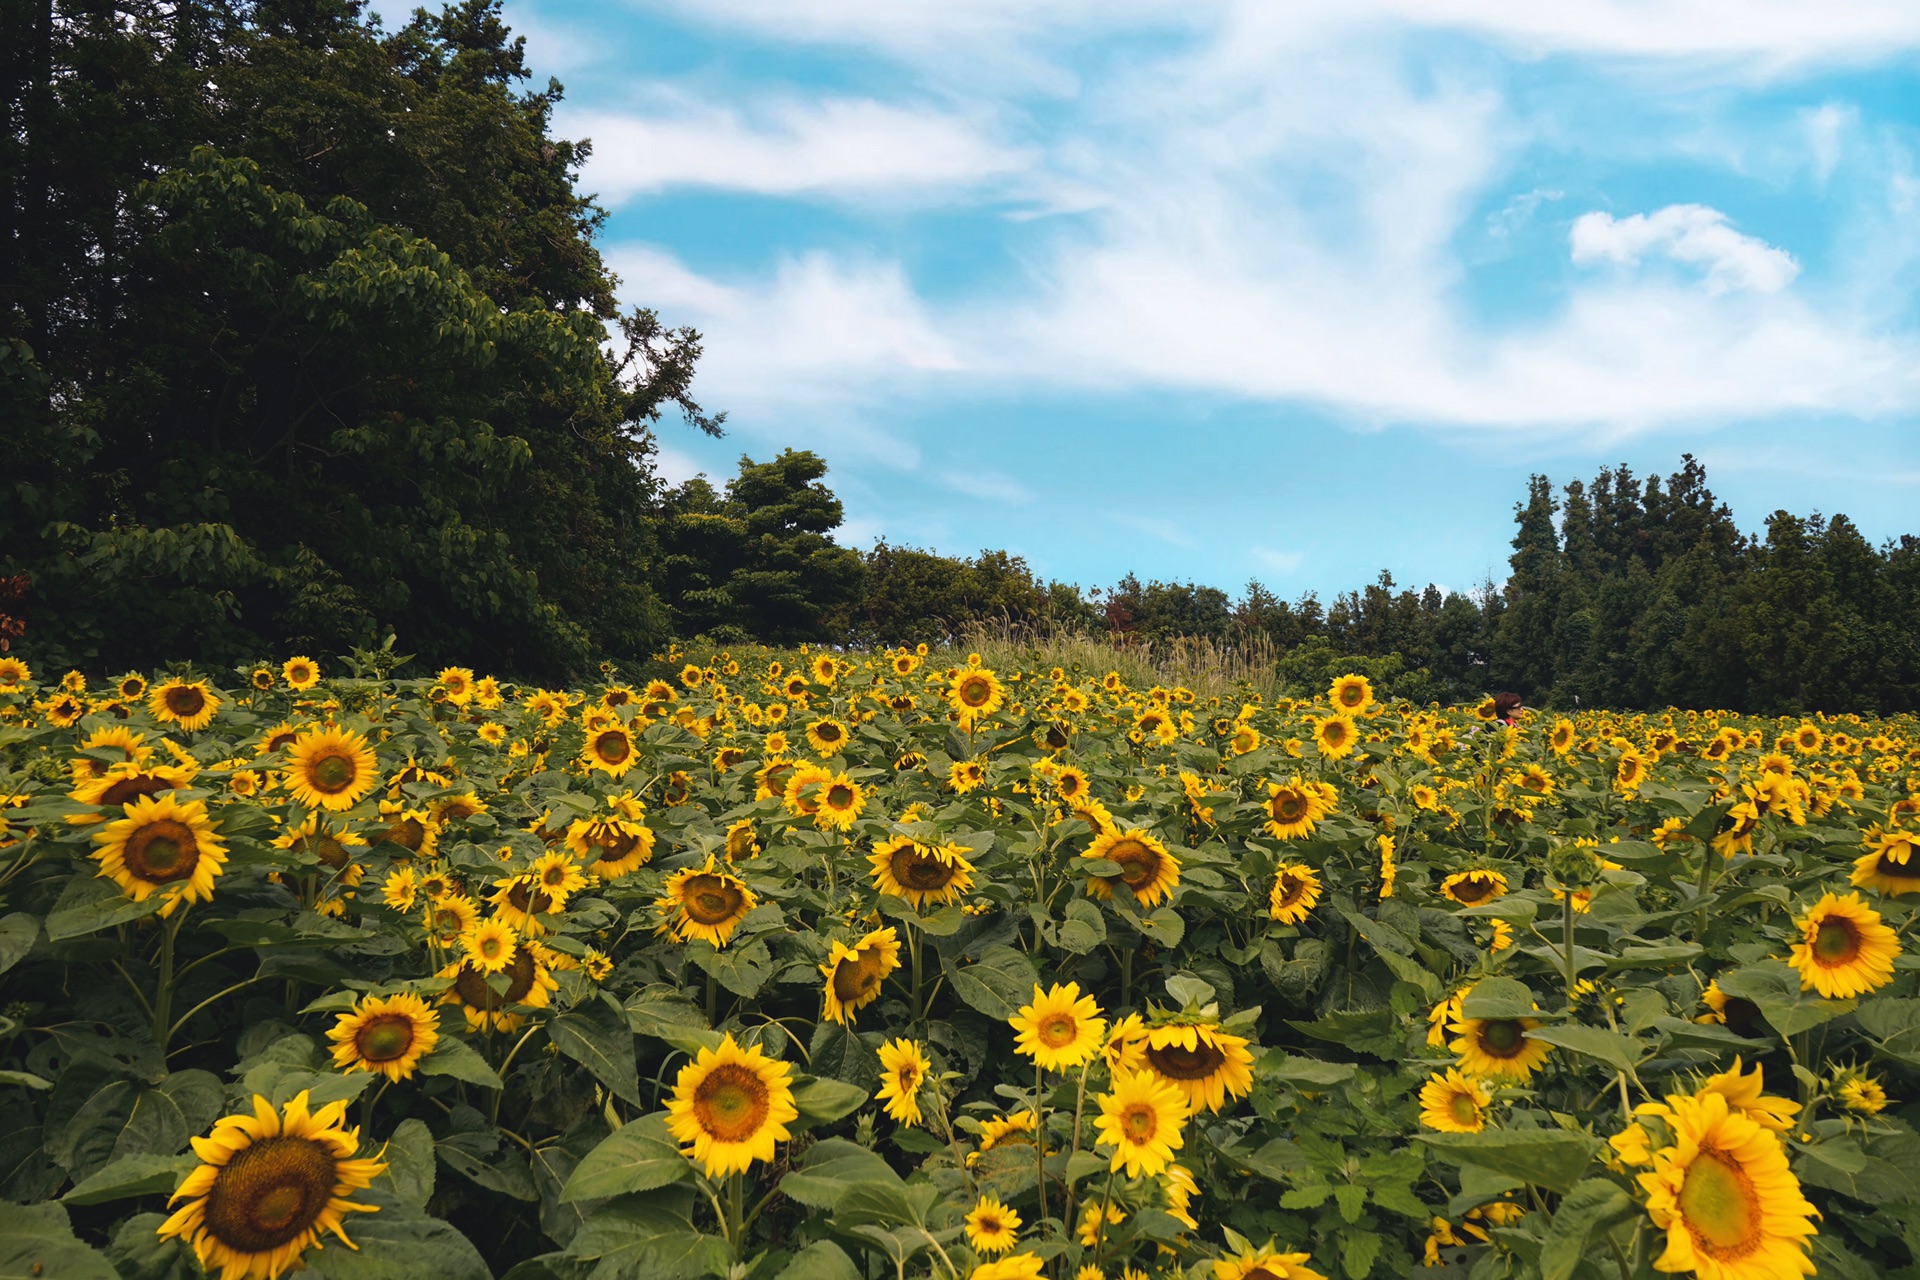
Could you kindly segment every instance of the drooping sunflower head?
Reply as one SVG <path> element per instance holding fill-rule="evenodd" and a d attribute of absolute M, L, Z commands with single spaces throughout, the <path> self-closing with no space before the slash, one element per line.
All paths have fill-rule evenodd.
<path fill-rule="evenodd" d="M 741 921 L 757 904 L 757 898 L 742 880 L 716 868 L 716 858 L 710 853 L 704 866 L 684 868 L 670 875 L 656 904 L 663 928 L 679 941 L 702 938 L 716 947 L 725 947 Z"/>
<path fill-rule="evenodd" d="M 1508 891 L 1508 882 L 1501 872 L 1481 869 L 1457 873 L 1445 878 L 1440 887 L 1442 895 L 1463 905 L 1472 906 L 1498 899 Z"/>
<path fill-rule="evenodd" d="M 182 731 L 195 732 L 210 725 L 222 702 L 206 681 L 190 681 L 174 678 L 155 686 L 149 698 L 149 712 L 162 723 L 177 725 Z"/>
<path fill-rule="evenodd" d="M 1920 833 L 1899 830 L 1881 831 L 1877 825 L 1869 828 L 1863 842 L 1869 850 L 1855 861 L 1850 883 L 1857 888 L 1872 888 L 1894 897 L 1920 891 Z"/>
<path fill-rule="evenodd" d="M 967 850 L 952 844 L 936 846 L 921 843 L 908 836 L 898 836 L 879 842 L 869 858 L 875 885 L 881 893 L 905 898 L 917 909 L 923 909 L 929 902 L 948 903 L 971 887 L 973 866 L 964 856 Z"/>
<path fill-rule="evenodd" d="M 1284 924 L 1298 924 L 1308 916 L 1321 897 L 1322 887 L 1317 873 L 1308 865 L 1297 863 L 1287 863 L 1278 868 L 1269 898 L 1269 915 Z"/>
<path fill-rule="evenodd" d="M 919 1091 L 927 1080 L 932 1064 L 918 1043 L 905 1037 L 882 1042 L 878 1051 L 882 1079 L 877 1095 L 889 1117 L 902 1124 L 915 1125 L 921 1122 L 921 1112 L 918 1099 Z"/>
<path fill-rule="evenodd" d="M 681 1067 L 668 1106 L 668 1129 L 711 1178 L 744 1171 L 756 1161 L 772 1162 L 776 1143 L 791 1136 L 786 1124 L 798 1117 L 790 1082 L 791 1066 L 764 1055 L 758 1046 L 742 1049 L 729 1032 L 717 1048 L 702 1048 L 693 1062 Z"/>
<path fill-rule="evenodd" d="M 1217 1113 L 1224 1108 L 1228 1097 L 1245 1097 L 1252 1087 L 1252 1058 L 1246 1038 L 1222 1031 L 1216 1023 L 1208 1021 L 1165 1025 L 1150 1028 L 1146 1034 L 1144 1061 L 1147 1070 L 1180 1090 L 1193 1111 L 1203 1107 Z"/>
<path fill-rule="evenodd" d="M 355 730 L 335 727 L 316 727 L 301 733 L 287 749 L 288 763 L 283 772 L 286 787 L 296 802 L 312 807 L 338 811 L 349 809 L 372 791 L 378 782 L 375 755 L 366 738 Z"/>
<path fill-rule="evenodd" d="M 180 1238 L 190 1245 L 203 1266 L 233 1280 L 275 1277 L 296 1268 L 307 1249 L 321 1247 L 323 1231 L 352 1246 L 343 1227 L 345 1213 L 375 1211 L 377 1206 L 351 1201 L 352 1192 L 365 1188 L 387 1167 L 381 1160 L 352 1158 L 359 1144 L 359 1131 L 344 1127 L 345 1101 L 309 1111 L 309 1093 L 302 1091 L 280 1109 L 256 1095 L 253 1114 L 228 1116 L 216 1122 L 209 1136 L 191 1141 L 202 1163 L 190 1173 L 168 1203 L 186 1202 L 157 1229 L 161 1239 Z"/>
<path fill-rule="evenodd" d="M 1443 1074 L 1434 1074 L 1420 1090 L 1421 1122 L 1427 1127 L 1441 1132 L 1460 1133 L 1480 1132 L 1485 1126 L 1484 1110 L 1491 1100 L 1491 1094 L 1477 1081 L 1451 1068 Z"/>
<path fill-rule="evenodd" d="M 91 837 L 100 847 L 92 856 L 100 865 L 99 877 L 113 879 L 129 899 L 143 902 L 158 892 L 165 900 L 160 913 L 168 916 L 181 904 L 212 900 L 214 878 L 224 873 L 228 849 L 215 830 L 203 801 L 178 801 L 170 794 L 156 797 L 142 796 L 123 806 L 124 818 L 107 823 Z"/>
<path fill-rule="evenodd" d="M 437 1017 L 423 999 L 409 992 L 388 997 L 367 997 L 358 1002 L 351 1012 L 341 1014 L 327 1034 L 333 1044 L 332 1055 L 335 1068 L 349 1072 L 360 1070 L 381 1074 L 393 1082 L 411 1077 L 422 1058 L 436 1047 L 439 1033 Z"/>
<path fill-rule="evenodd" d="M 1525 1034 L 1541 1024 L 1533 1018 L 1505 1018 L 1483 1019 L 1460 1016 L 1452 1024 L 1454 1037 L 1449 1046 L 1459 1059 L 1458 1067 L 1464 1074 L 1476 1077 L 1500 1077 L 1526 1081 L 1547 1060 L 1552 1046 Z"/>
<path fill-rule="evenodd" d="M 1327 1280 L 1324 1275 L 1307 1266 L 1310 1255 L 1304 1252 L 1281 1253 L 1270 1243 L 1257 1249 L 1247 1247 L 1234 1257 L 1215 1261 L 1213 1265 L 1214 1280 Z"/>
<path fill-rule="evenodd" d="M 868 933 L 851 947 L 839 941 L 833 943 L 826 963 L 821 966 L 824 982 L 824 1016 L 831 1021 L 851 1025 L 856 1012 L 878 998 L 885 978 L 899 967 L 900 944 L 896 930 L 890 926 Z"/>
<path fill-rule="evenodd" d="M 1179 861 L 1162 843 L 1142 829 L 1102 831 L 1081 856 L 1088 859 L 1103 859 L 1117 864 L 1120 869 L 1118 875 L 1090 877 L 1087 882 L 1088 894 L 1100 898 L 1110 897 L 1114 885 L 1124 884 L 1144 906 L 1154 906 L 1167 899 L 1179 882 Z"/>
<path fill-rule="evenodd" d="M 1041 1069 L 1066 1072 L 1088 1063 L 1102 1046 L 1106 1024 L 1092 995 L 1082 996 L 1078 983 L 1068 983 L 1044 992 L 1036 985 L 1031 1005 L 1022 1007 L 1010 1022 L 1016 1033 L 1015 1049 L 1033 1060 Z"/>

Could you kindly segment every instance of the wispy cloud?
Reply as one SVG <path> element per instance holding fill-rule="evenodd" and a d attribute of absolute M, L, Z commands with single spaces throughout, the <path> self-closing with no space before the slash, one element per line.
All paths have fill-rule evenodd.
<path fill-rule="evenodd" d="M 1258 546 L 1248 547 L 1248 554 L 1259 564 L 1269 570 L 1283 574 L 1291 574 L 1297 572 L 1305 562 L 1306 558 L 1304 552 L 1279 550 Z"/>
<path fill-rule="evenodd" d="M 1125 514 L 1113 514 L 1112 519 L 1117 523 L 1149 535 L 1176 547 L 1187 550 L 1195 549 L 1200 545 L 1195 535 L 1185 527 L 1168 518 Z"/>
<path fill-rule="evenodd" d="M 1792 255 L 1763 241 L 1736 231 L 1724 213 L 1698 204 L 1670 205 L 1650 214 L 1637 214 L 1618 219 L 1603 211 L 1588 212 L 1575 219 L 1570 233 L 1572 258 L 1576 263 L 1611 262 L 1632 267 L 1649 255 L 1660 255 L 1681 263 L 1704 267 L 1709 291 L 1747 290 L 1775 294 L 1792 282 L 1801 269 Z"/>
<path fill-rule="evenodd" d="M 558 114 L 555 127 L 566 136 L 591 138 L 594 148 L 585 172 L 585 183 L 611 204 L 675 188 L 713 188 L 780 196 L 815 196 L 896 202 L 937 197 L 951 199 L 955 190 L 1032 167 L 1031 156 L 994 141 L 978 123 L 936 109 L 857 98 L 831 98 L 813 102 L 788 99 L 759 103 L 751 113 L 682 101 L 660 111 L 567 110 Z"/>

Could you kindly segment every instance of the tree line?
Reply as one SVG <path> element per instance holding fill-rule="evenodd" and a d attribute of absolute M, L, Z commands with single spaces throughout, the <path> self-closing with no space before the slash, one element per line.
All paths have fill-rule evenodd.
<path fill-rule="evenodd" d="M 1664 480 L 1616 468 L 1557 490 L 1537 475 L 1519 506 L 1509 577 L 1462 594 L 1400 587 L 1390 575 L 1329 599 L 1128 578 L 1104 590 L 1046 581 L 1004 550 L 963 558 L 884 541 L 864 552 L 835 542 L 843 514 L 821 457 L 801 449 L 742 463 L 732 479 L 664 485 L 652 465 L 658 430 L 724 431 L 692 393 L 701 337 L 643 308 L 623 309 L 594 241 L 606 215 L 578 185 L 589 144 L 553 136 L 557 81 L 537 86 L 495 0 L 458 0 L 383 31 L 355 0 L 3 0 L 0 266 L 0 642 L 47 666 L 150 667 L 186 657 L 213 666 L 291 650 L 336 653 L 395 635 L 430 662 L 459 660 L 535 680 L 574 677 L 606 658 L 641 663 L 672 638 L 868 646 L 950 640 L 974 624 L 1071 629 L 1147 646 L 1182 636 L 1262 649 L 1303 684 L 1356 662 L 1408 696 L 1460 698 L 1506 687 L 1537 703 L 1895 711 L 1920 707 L 1920 548 L 1912 537 L 1875 547 L 1843 516 L 1774 514 L 1760 535 L 1744 536 L 1691 457 Z"/>

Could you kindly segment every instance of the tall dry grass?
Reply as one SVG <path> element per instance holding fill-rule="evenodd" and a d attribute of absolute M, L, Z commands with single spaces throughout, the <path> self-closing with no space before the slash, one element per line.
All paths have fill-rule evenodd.
<path fill-rule="evenodd" d="M 1180 637 L 1157 643 L 1136 637 L 1092 635 L 1046 623 L 1026 625 L 1003 619 L 971 623 L 960 632 L 952 649 L 945 651 L 963 661 L 966 654 L 979 652 L 984 663 L 997 669 L 1076 668 L 1097 674 L 1114 669 L 1133 687 L 1181 685 L 1206 698 L 1249 686 L 1269 699 L 1289 693 L 1278 676 L 1279 649 L 1263 634 L 1249 631 L 1224 644 L 1204 637 Z"/>

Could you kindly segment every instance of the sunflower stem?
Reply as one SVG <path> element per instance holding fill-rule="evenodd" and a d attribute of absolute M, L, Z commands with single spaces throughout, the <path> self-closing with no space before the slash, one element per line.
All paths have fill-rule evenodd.
<path fill-rule="evenodd" d="M 1570 1014 L 1576 1001 L 1577 974 L 1575 953 L 1576 945 L 1574 888 L 1570 884 L 1564 888 L 1563 913 L 1563 935 L 1567 1007 Z"/>
<path fill-rule="evenodd" d="M 706 1015 L 710 1029 L 717 1026 L 717 986 L 713 973 L 709 972 L 706 975 Z"/>
<path fill-rule="evenodd" d="M 1036 1061 L 1036 1085 L 1034 1105 L 1035 1115 L 1035 1137 L 1037 1181 L 1036 1185 L 1038 1209 L 1036 1220 L 1036 1227 L 1046 1219 L 1045 1156 L 1045 1143 L 1046 1121 L 1044 1106 L 1044 1070 Z"/>
<path fill-rule="evenodd" d="M 168 1030 L 167 1039 L 181 1030 L 191 1018 L 226 996 L 257 982 L 268 980 L 273 976 L 257 974 L 229 987 L 201 1002 L 179 1018 L 173 1021 Z"/>
<path fill-rule="evenodd" d="M 728 1177 L 728 1235 L 735 1263 L 743 1260 L 744 1242 L 742 1238 L 744 1234 L 744 1174 L 737 1171 Z"/>
<path fill-rule="evenodd" d="M 173 1026 L 170 1020 L 174 980 L 175 948 L 177 935 L 190 907 L 182 907 L 162 928 L 158 981 L 153 1009 L 153 1035 L 158 1048 L 164 1057 Z"/>
<path fill-rule="evenodd" d="M 1714 864 L 1714 852 L 1709 841 L 1702 845 L 1702 866 L 1696 892 L 1700 904 L 1696 911 L 1695 930 L 1695 942 L 1703 947 L 1709 923 L 1710 908 L 1705 899 L 1713 878 Z"/>
<path fill-rule="evenodd" d="M 1101 1266 L 1105 1243 L 1105 1229 L 1111 1201 L 1111 1193 L 1115 1175 L 1115 1169 L 1111 1164 L 1102 1195 L 1100 1218 L 1096 1230 L 1094 1266 Z"/>
<path fill-rule="evenodd" d="M 921 942 L 918 930 L 902 921 L 908 936 L 912 962 L 912 998 L 911 1005 L 916 1023 L 926 1019 L 926 1007 L 923 1003 L 923 959 L 921 949 Z"/>

